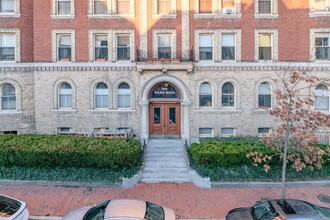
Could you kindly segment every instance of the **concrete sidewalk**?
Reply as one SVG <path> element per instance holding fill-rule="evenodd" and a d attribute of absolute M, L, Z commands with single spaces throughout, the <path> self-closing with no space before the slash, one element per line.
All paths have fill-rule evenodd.
<path fill-rule="evenodd" d="M 157 183 L 153 184 L 149 183 L 140 183 L 131 188 L 115 188 L 109 187 L 101 188 L 85 187 L 43 186 L 32 185 L 6 186 L 0 186 L 0 193 L 20 199 L 27 202 L 31 216 L 62 216 L 67 212 L 72 209 L 85 206 L 91 206 L 112 198 L 125 198 L 147 200 L 165 206 L 173 208 L 178 219 L 223 219 L 229 210 L 238 207 L 244 207 L 253 205 L 259 200 L 266 198 L 280 198 L 281 192 L 280 188 L 212 188 L 210 189 L 200 188 L 190 183 Z M 306 200 L 313 203 L 330 208 L 330 204 L 322 202 L 316 197 L 321 194 L 330 196 L 330 186 L 324 186 L 322 187 L 309 187 L 287 188 L 287 198 L 293 198 Z"/>

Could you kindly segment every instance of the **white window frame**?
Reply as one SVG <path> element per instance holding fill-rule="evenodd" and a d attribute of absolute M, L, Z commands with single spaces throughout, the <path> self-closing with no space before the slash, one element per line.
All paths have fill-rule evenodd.
<path fill-rule="evenodd" d="M 273 89 L 274 88 L 272 84 L 270 82 L 266 81 L 261 81 L 263 82 L 258 83 L 257 90 L 257 103 L 256 103 L 259 109 L 260 108 L 264 108 L 273 109 L 274 107 L 274 102 L 273 104 L 274 96 L 273 98 L 274 94 Z M 270 107 L 260 106 L 259 103 L 259 95 L 270 95 Z M 267 83 L 270 88 L 270 94 L 260 94 L 259 89 L 260 91 L 260 86 L 265 83 L 266 85 Z"/>
<path fill-rule="evenodd" d="M 325 84 L 320 84 L 316 86 L 315 87 L 314 91 L 315 95 L 314 106 L 314 110 L 321 111 L 330 111 L 330 95 L 329 90 L 330 92 L 329 86 Z M 327 99 L 328 103 L 328 105 L 326 109 L 316 108 L 316 101 L 317 97 L 324 97 L 322 98 Z M 327 87 L 327 88 L 326 92 L 328 93 L 323 96 L 319 95 L 317 92 L 317 88 L 318 86 L 322 86 L 322 85 Z"/>
<path fill-rule="evenodd" d="M 158 29 L 154 29 L 152 33 L 153 39 L 153 56 L 154 58 L 158 58 L 158 35 L 161 34 L 170 34 L 171 36 L 171 59 L 176 59 L 176 49 L 177 51 L 176 44 L 177 44 L 176 39 L 177 38 L 176 34 L 176 30 L 170 29 L 161 29 L 163 30 Z"/>
<path fill-rule="evenodd" d="M 329 35 L 329 41 L 330 39 L 330 28 L 315 28 L 317 29 L 311 28 L 313 29 L 310 29 L 309 39 L 310 45 L 310 61 L 319 62 L 330 62 L 330 57 L 326 60 L 317 60 L 315 55 L 316 49 L 315 40 L 318 34 L 323 35 Z M 330 42 L 329 43 L 330 45 Z"/>
<path fill-rule="evenodd" d="M 0 111 L 17 111 L 17 93 L 16 89 L 14 85 L 10 83 L 4 83 L 0 85 Z M 15 108 L 3 108 L 3 100 L 4 96 L 3 91 L 3 87 L 6 85 L 8 85 L 13 87 L 15 93 L 13 95 L 9 95 L 5 96 L 8 98 L 13 97 L 15 98 Z"/>
<path fill-rule="evenodd" d="M 254 17 L 257 18 L 278 18 L 279 14 L 278 13 L 278 0 L 271 0 L 271 13 L 269 14 L 263 14 L 259 13 L 259 0 L 255 0 L 254 2 L 255 12 Z"/>
<path fill-rule="evenodd" d="M 12 62 L 12 60 L 7 61 L 5 60 L 0 60 L 0 63 L 5 62 L 13 63 L 14 62 L 21 62 L 21 33 L 20 29 L 15 29 L 17 28 L 11 29 L 0 28 L 0 35 L 14 35 L 15 41 L 14 39 L 15 45 L 15 58 Z"/>
<path fill-rule="evenodd" d="M 0 17 L 8 17 L 19 18 L 21 17 L 20 10 L 20 0 L 14 0 L 14 12 L 0 12 Z"/>
<path fill-rule="evenodd" d="M 214 128 L 208 127 L 201 127 L 198 129 L 198 133 L 199 137 L 214 137 Z M 211 131 L 211 133 L 207 134 L 202 134 L 200 133 L 200 129 L 210 129 Z"/>
<path fill-rule="evenodd" d="M 53 89 L 53 111 L 67 111 L 76 112 L 76 90 L 75 85 L 72 80 L 66 77 L 61 79 L 60 79 L 56 82 L 55 83 Z M 59 98 L 59 93 L 60 87 L 63 83 L 67 83 L 71 86 L 72 94 L 71 92 L 72 98 L 72 106 L 67 108 L 60 107 Z"/>
<path fill-rule="evenodd" d="M 95 14 L 94 11 L 94 1 L 96 0 L 88 0 L 89 5 L 88 10 L 88 17 L 91 18 L 113 18 L 130 17 L 134 18 L 135 16 L 135 0 L 130 0 L 130 5 L 129 14 L 118 14 L 117 11 L 117 0 L 108 0 L 107 3 L 107 13 L 105 14 Z"/>
<path fill-rule="evenodd" d="M 198 108 L 201 109 L 213 109 L 214 105 L 215 105 L 214 100 L 214 89 L 212 83 L 209 82 L 209 81 L 205 81 L 200 84 L 199 85 L 197 92 L 198 90 Z M 201 86 L 204 84 L 208 84 L 210 86 L 211 92 L 211 93 L 207 95 L 211 95 L 211 105 L 209 106 L 205 105 L 201 105 L 200 98 L 201 95 L 206 95 L 201 93 Z"/>
<path fill-rule="evenodd" d="M 52 9 L 51 18 L 54 19 L 74 19 L 75 17 L 75 7 L 74 0 L 52 0 Z M 59 14 L 58 11 L 58 7 L 59 1 L 70 1 L 70 14 Z"/>
<path fill-rule="evenodd" d="M 235 8 L 233 9 L 226 9 L 222 7 L 222 0 L 212 0 L 212 13 L 210 13 L 204 14 L 199 12 L 200 10 L 199 0 L 195 0 L 195 6 L 194 17 L 197 18 L 241 18 L 242 14 L 241 13 L 241 0 L 233 0 L 235 5 Z"/>
<path fill-rule="evenodd" d="M 235 137 L 236 135 L 236 128 L 232 127 L 222 127 L 221 130 L 221 137 Z M 230 134 L 223 134 L 223 129 L 232 129 L 232 133 Z"/>
<path fill-rule="evenodd" d="M 215 40 L 219 42 L 218 44 L 219 46 L 219 51 L 214 51 L 219 53 L 220 54 L 215 56 L 215 61 L 232 62 L 242 61 L 241 60 L 241 35 L 242 37 L 241 30 L 239 29 L 221 29 L 217 31 L 216 34 Z M 235 41 L 235 59 L 233 60 L 222 60 L 222 35 L 224 34 L 230 34 L 234 35 Z"/>
<path fill-rule="evenodd" d="M 2 80 L 0 78 L 0 114 L 4 114 L 8 113 L 9 114 L 14 113 L 18 113 L 22 112 L 22 95 L 21 86 L 14 80 L 7 78 L 6 78 Z M 15 87 L 16 103 L 16 109 L 8 110 L 3 110 L 2 107 L 2 86 L 5 84 L 10 84 Z"/>
<path fill-rule="evenodd" d="M 264 133 L 267 137 L 273 132 L 273 128 L 269 127 L 258 127 L 258 136 L 259 138 L 264 136 L 263 135 Z M 268 129 L 268 132 L 266 133 L 263 132 L 259 132 L 259 129 Z"/>
<path fill-rule="evenodd" d="M 278 30 L 272 29 L 256 29 L 255 32 L 255 61 L 263 62 L 267 62 L 278 61 Z M 271 42 L 272 52 L 271 50 L 272 59 L 270 60 L 259 60 L 259 35 L 261 35 L 262 34 L 270 34 L 271 36 Z"/>
<path fill-rule="evenodd" d="M 108 29 L 90 29 L 89 32 L 88 39 L 89 37 L 89 61 L 92 62 L 98 62 L 95 58 L 95 36 L 98 35 L 107 35 L 108 39 L 108 60 L 105 62 L 110 62 L 114 61 L 112 54 L 113 45 L 112 34 L 112 30 Z"/>
<path fill-rule="evenodd" d="M 94 109 L 98 110 L 103 109 L 109 109 L 110 105 L 110 96 L 109 94 L 110 90 L 109 85 L 105 82 L 98 82 L 95 84 L 94 93 Z M 100 94 L 97 94 L 97 86 L 102 83 L 105 84 L 107 87 L 107 99 L 108 105 L 105 107 L 97 107 L 97 99 L 96 97 Z M 106 94 L 102 94 L 102 96 L 104 95 Z"/>
<path fill-rule="evenodd" d="M 236 88 L 235 84 L 229 81 L 225 82 L 221 85 L 221 97 L 220 104 L 222 109 L 236 109 L 237 100 L 236 99 Z M 225 94 L 228 95 L 233 95 L 234 99 L 234 105 L 232 106 L 224 106 L 222 100 L 223 94 L 224 96 L 223 90 L 223 86 L 226 84 L 230 84 L 232 85 L 234 89 L 234 93 L 232 94 Z"/>
<path fill-rule="evenodd" d="M 118 62 L 134 62 L 135 60 L 135 31 L 133 30 L 129 30 L 125 29 L 121 30 L 117 30 L 113 29 L 112 34 L 112 42 L 113 40 L 112 47 L 112 55 L 113 59 L 111 60 Z M 119 35 L 129 35 L 130 39 L 130 60 L 117 60 L 117 36 Z"/>
<path fill-rule="evenodd" d="M 116 87 L 117 92 L 116 93 L 117 97 L 116 95 L 117 105 L 117 109 L 132 109 L 132 95 L 133 97 L 132 90 L 133 92 L 131 84 L 125 81 L 123 81 L 119 83 L 118 84 Z M 125 107 L 119 107 L 119 96 L 122 94 L 119 94 L 119 86 L 122 84 L 127 84 L 129 87 L 130 91 L 129 96 L 130 96 L 129 98 L 130 104 L 129 102 L 129 107 L 123 106 Z"/>
<path fill-rule="evenodd" d="M 159 13 L 159 0 L 153 0 L 153 12 L 152 16 L 155 17 L 160 17 L 158 16 L 165 17 L 176 18 L 177 12 L 176 8 L 177 6 L 176 0 L 170 0 L 171 8 L 170 13 L 166 14 L 163 14 Z"/>
<path fill-rule="evenodd" d="M 71 58 L 70 62 L 75 62 L 75 30 L 69 29 L 53 29 L 52 32 L 52 62 L 60 62 L 62 61 L 58 60 L 58 36 L 61 35 L 70 35 L 71 37 Z"/>
<path fill-rule="evenodd" d="M 315 8 L 315 0 L 309 0 L 309 16 L 311 17 L 315 17 L 330 16 L 330 0 L 324 0 L 327 2 L 325 2 L 327 6 L 327 8 L 323 11 L 316 11 Z"/>

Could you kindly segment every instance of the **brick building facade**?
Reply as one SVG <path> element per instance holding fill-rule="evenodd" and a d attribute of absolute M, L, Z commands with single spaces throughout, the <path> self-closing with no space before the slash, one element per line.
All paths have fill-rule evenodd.
<path fill-rule="evenodd" d="M 91 132 L 95 131 L 131 129 L 133 135 L 144 140 L 156 136 L 178 137 L 187 141 L 204 136 L 256 135 L 271 131 L 276 125 L 268 113 L 261 106 L 272 108 L 276 105 L 276 98 L 271 90 L 275 87 L 274 77 L 276 72 L 303 67 L 312 69 L 314 75 L 328 78 L 330 71 L 330 0 L 106 0 L 0 0 L 0 133 L 55 133 L 59 130 Z M 318 85 L 322 87 L 323 98 L 317 100 L 314 108 L 329 113 L 328 85 Z M 316 95 L 321 90 L 315 86 Z"/>

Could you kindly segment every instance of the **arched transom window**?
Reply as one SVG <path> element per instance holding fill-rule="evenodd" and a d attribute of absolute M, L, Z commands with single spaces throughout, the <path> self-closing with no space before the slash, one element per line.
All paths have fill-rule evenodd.
<path fill-rule="evenodd" d="M 271 87 L 269 83 L 265 82 L 262 82 L 259 87 L 258 104 L 259 107 L 271 108 L 272 106 L 272 96 Z"/>
<path fill-rule="evenodd" d="M 327 86 L 325 85 L 317 85 L 315 89 L 315 109 L 318 110 L 329 110 L 329 91 Z"/>
<path fill-rule="evenodd" d="M 59 108 L 72 108 L 72 88 L 70 84 L 65 82 L 61 84 L 59 88 Z"/>
<path fill-rule="evenodd" d="M 210 84 L 206 82 L 205 82 L 201 84 L 199 94 L 199 104 L 200 106 L 204 106 L 211 107 L 212 105 L 212 88 Z"/>
<path fill-rule="evenodd" d="M 106 84 L 101 82 L 102 83 L 98 83 L 95 88 L 95 108 L 108 108 L 109 104 L 108 100 L 109 100 L 108 92 L 109 94 L 108 86 Z"/>
<path fill-rule="evenodd" d="M 15 88 L 12 84 L 6 83 L 1 86 L 1 110 L 15 110 L 16 108 L 16 93 Z"/>
<path fill-rule="evenodd" d="M 229 82 L 226 82 L 222 87 L 222 106 L 225 107 L 234 107 L 235 103 L 235 90 L 233 84 Z"/>
<path fill-rule="evenodd" d="M 131 98 L 131 91 L 130 86 L 126 83 L 121 83 L 118 87 L 118 108 L 130 108 L 131 106 L 130 100 Z"/>

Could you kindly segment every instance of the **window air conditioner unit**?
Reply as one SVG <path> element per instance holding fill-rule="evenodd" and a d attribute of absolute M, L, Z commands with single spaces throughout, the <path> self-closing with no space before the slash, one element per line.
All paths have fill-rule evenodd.
<path fill-rule="evenodd" d="M 223 14 L 235 14 L 235 9 L 233 8 L 224 8 L 223 10 Z"/>

